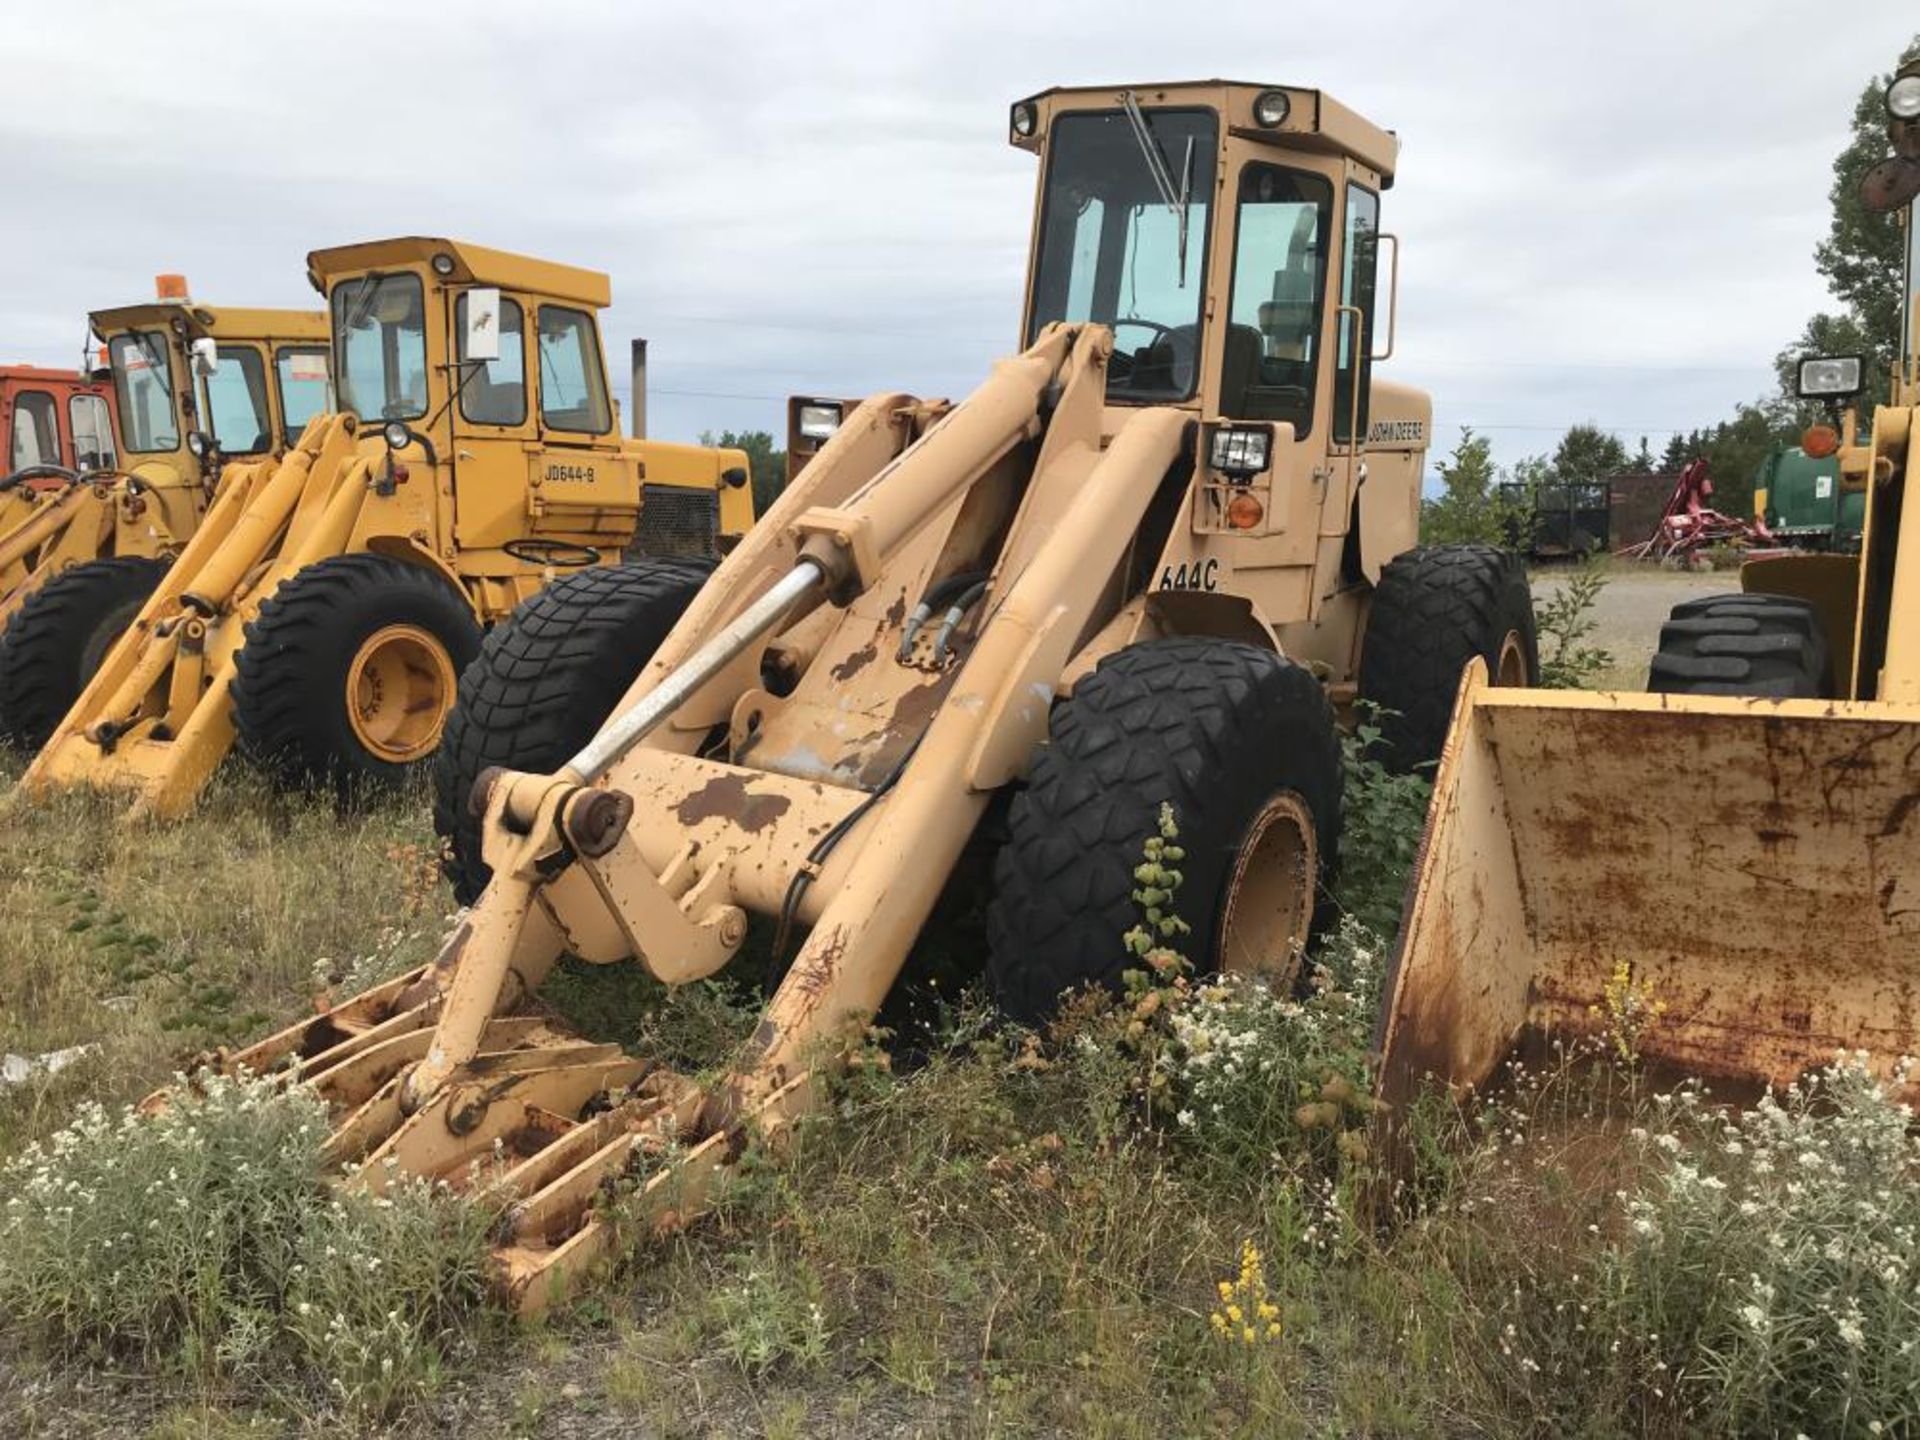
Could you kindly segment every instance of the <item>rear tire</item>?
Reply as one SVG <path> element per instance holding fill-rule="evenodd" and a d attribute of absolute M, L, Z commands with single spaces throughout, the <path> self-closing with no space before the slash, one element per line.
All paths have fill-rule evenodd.
<path fill-rule="evenodd" d="M 479 820 L 469 810 L 470 792 L 483 770 L 496 767 L 544 774 L 560 767 L 596 733 L 704 584 L 713 566 L 693 560 L 656 558 L 594 568 L 562 578 L 519 606 L 510 618 L 492 631 L 461 678 L 457 700 L 433 767 L 435 829 L 447 844 L 443 869 L 460 904 L 473 903 L 491 875 L 481 856 Z"/>
<path fill-rule="evenodd" d="M 241 750 L 277 782 L 294 788 L 327 785 L 344 797 L 400 781 L 433 754 L 454 701 L 458 674 L 480 649 L 480 629 L 463 594 L 423 566 L 365 552 L 330 557 L 293 574 L 268 597 L 246 629 L 232 687 L 235 726 Z"/>
<path fill-rule="evenodd" d="M 8 621 L 0 641 L 0 738 L 30 750 L 41 748 L 65 718 L 111 648 L 155 590 L 169 567 L 168 561 L 138 557 L 111 557 L 75 565 L 55 576 L 28 596 Z"/>
<path fill-rule="evenodd" d="M 1675 607 L 1661 631 L 1659 647 L 1650 664 L 1648 688 L 1653 693 L 1759 696 L 1782 698 L 1823 698 L 1832 694 L 1830 650 L 1816 609 L 1803 599 L 1767 594 L 1733 593 L 1687 601 Z"/>
<path fill-rule="evenodd" d="M 1539 677 L 1537 629 L 1524 563 L 1517 554 L 1481 544 L 1421 547 L 1400 555 L 1385 567 L 1373 595 L 1363 645 L 1358 694 L 1381 708 L 1382 760 L 1397 771 L 1410 772 L 1439 760 L 1464 667 L 1476 656 L 1484 661 L 1496 685 L 1537 686 Z"/>
<path fill-rule="evenodd" d="M 1303 946 L 1336 860 L 1341 822 L 1341 757 L 1333 714 L 1320 684 L 1308 671 L 1256 646 L 1210 639 L 1178 638 L 1135 645 L 1108 657 L 1057 707 L 1029 785 L 1012 799 L 988 914 L 988 977 L 1000 1009 L 1024 1023 L 1044 1020 L 1065 993 L 1090 984 L 1117 988 L 1126 969 L 1139 965 L 1121 939 L 1140 919 L 1133 874 L 1164 802 L 1172 804 L 1186 857 L 1174 906 L 1192 932 L 1169 943 L 1206 972 L 1229 965 L 1286 975 L 1293 957 L 1271 941 L 1283 930 Z M 1297 820 L 1312 842 L 1292 879 L 1285 864 L 1272 871 L 1286 897 L 1269 908 L 1285 924 L 1226 918 L 1229 897 L 1261 890 L 1241 879 L 1284 833 L 1261 827 L 1272 817 Z M 1257 946 L 1240 945 L 1241 936 L 1260 936 Z"/>

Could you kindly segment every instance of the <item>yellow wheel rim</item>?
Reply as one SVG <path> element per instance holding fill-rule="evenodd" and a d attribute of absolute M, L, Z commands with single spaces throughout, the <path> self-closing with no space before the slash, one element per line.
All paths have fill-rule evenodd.
<path fill-rule="evenodd" d="M 1236 856 L 1223 907 L 1218 959 L 1222 972 L 1260 975 L 1284 986 L 1296 975 L 1312 919 L 1318 870 L 1317 837 L 1311 812 L 1296 793 L 1289 791 L 1275 795 L 1255 817 Z"/>
<path fill-rule="evenodd" d="M 1493 684 L 1504 687 L 1523 688 L 1527 686 L 1529 677 L 1524 643 L 1519 631 L 1511 630 L 1504 636 L 1498 654 Z"/>
<path fill-rule="evenodd" d="M 350 665 L 346 685 L 347 713 L 356 738 L 374 757 L 401 765 L 423 758 L 436 748 L 455 695 L 457 678 L 451 656 L 432 632 L 414 624 L 394 624 L 379 629 L 360 646 Z"/>

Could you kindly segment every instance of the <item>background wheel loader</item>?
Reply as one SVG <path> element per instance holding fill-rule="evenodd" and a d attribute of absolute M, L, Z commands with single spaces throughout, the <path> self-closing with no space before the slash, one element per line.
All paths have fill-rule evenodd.
<path fill-rule="evenodd" d="M 1877 406 L 1864 444 L 1852 415 L 1806 448 L 1839 448 L 1841 488 L 1864 497 L 1864 529 L 1858 554 L 1795 555 L 1747 563 L 1740 593 L 1685 602 L 1664 626 L 1646 694 L 1512 693 L 1465 680 L 1440 770 L 1381 1033 L 1386 1098 L 1407 1094 L 1428 1074 L 1464 1087 L 1489 1080 L 1509 1053 L 1548 1031 L 1575 1036 L 1606 1027 L 1610 987 L 1656 996 L 1666 1008 L 1638 1041 L 1648 1059 L 1728 1081 L 1785 1085 L 1841 1048 L 1869 1050 L 1883 1071 L 1916 1049 L 1915 1006 L 1920 977 L 1920 500 L 1914 492 L 1914 439 L 1920 424 L 1920 259 L 1912 201 L 1920 189 L 1920 63 L 1895 79 L 1887 99 L 1895 156 L 1868 174 L 1862 191 L 1871 208 L 1901 211 L 1907 254 L 1904 334 L 1889 403 Z M 1819 358 L 1801 364 L 1801 393 L 1838 402 L 1859 391 L 1860 360 Z"/>
<path fill-rule="evenodd" d="M 108 368 L 119 449 L 83 470 L 18 472 L 42 477 L 0 496 L 0 738 L 32 750 L 44 743 L 116 639 L 207 513 L 224 462 L 283 452 L 313 415 L 326 408 L 328 383 L 325 315 L 317 312 L 209 307 L 192 301 L 182 276 L 158 276 L 156 302 L 93 312 L 88 321 Z M 98 398 L 74 396 L 68 424 L 98 452 L 105 417 Z"/>
<path fill-rule="evenodd" d="M 699 1211 L 711 1177 L 810 1104 L 813 1077 L 886 997 L 949 875 L 974 835 L 998 849 L 990 920 L 992 989 L 1012 1014 L 1041 1014 L 1069 987 L 1114 982 L 1126 964 L 1138 848 L 1169 800 L 1179 814 L 1191 951 L 1202 966 L 1291 978 L 1339 849 L 1342 783 L 1335 706 L 1366 695 L 1408 716 L 1398 753 L 1417 763 L 1470 655 L 1521 681 L 1535 672 L 1533 613 L 1515 563 L 1487 550 L 1412 552 L 1430 402 L 1374 374 L 1378 199 L 1395 170 L 1396 140 L 1320 92 L 1219 83 L 1049 91 L 1012 107 L 1010 140 L 1043 160 L 1021 348 L 959 405 L 883 393 L 854 407 L 710 580 L 657 562 L 563 578 L 493 631 L 467 675 L 436 776 L 462 887 L 479 895 L 433 963 L 300 1022 L 231 1059 L 313 1083 L 335 1109 L 331 1154 L 373 1187 L 400 1170 L 483 1187 L 501 1204 L 500 1278 L 520 1306 L 537 1310 L 607 1241 L 594 1201 L 607 1181 L 637 1175 L 642 1209 L 663 1223 Z M 569 1032 L 535 998 L 558 959 L 638 965 L 670 985 L 713 974 L 740 952 L 751 912 L 803 937 L 735 1071 L 708 1086 Z"/>
<path fill-rule="evenodd" d="M 0 496 L 12 497 L 15 491 L 53 488 L 84 472 L 113 468 L 119 458 L 112 385 L 96 373 L 21 365 L 0 367 L 0 449 L 8 458 L 0 477 Z M 0 517 L 0 535 L 11 531 L 12 520 Z"/>
<path fill-rule="evenodd" d="M 672 523 L 699 528 L 709 547 L 745 532 L 753 515 L 744 453 L 621 438 L 595 319 L 611 298 L 604 274 L 446 240 L 403 237 L 310 254 L 309 279 L 328 300 L 332 366 L 340 410 L 315 416 L 286 455 L 230 467 L 199 531 L 154 590 L 21 780 L 29 794 L 75 784 L 132 790 L 138 812 L 165 819 L 182 813 L 233 743 L 289 784 L 326 783 L 342 790 L 392 779 L 434 752 L 459 680 L 489 626 L 556 577 L 616 557 L 634 540 L 644 497 Z"/>

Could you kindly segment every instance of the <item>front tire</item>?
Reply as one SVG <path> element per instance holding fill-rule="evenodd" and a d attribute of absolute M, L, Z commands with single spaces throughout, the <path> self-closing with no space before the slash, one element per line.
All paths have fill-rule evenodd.
<path fill-rule="evenodd" d="M 156 589 L 170 565 L 165 560 L 137 557 L 110 557 L 72 566 L 33 591 L 9 619 L 0 640 L 0 737 L 29 751 L 41 748 L 64 719 L 113 646 Z"/>
<path fill-rule="evenodd" d="M 1191 932 L 1174 943 L 1203 972 L 1226 968 L 1291 978 L 1336 861 L 1341 823 L 1341 758 L 1334 718 L 1321 685 L 1308 671 L 1256 646 L 1211 639 L 1177 638 L 1135 645 L 1106 658 L 1057 708 L 1029 785 L 1012 800 L 988 915 L 988 976 L 1000 1009 L 1024 1023 L 1044 1020 L 1065 993 L 1091 984 L 1117 989 L 1124 971 L 1137 963 L 1121 940 L 1139 919 L 1133 874 L 1164 802 L 1172 805 L 1186 857 L 1173 906 Z"/>
<path fill-rule="evenodd" d="M 473 903 L 491 874 L 481 855 L 479 820 L 469 810 L 469 796 L 481 772 L 494 767 L 541 774 L 556 770 L 594 736 L 704 584 L 712 565 L 690 560 L 659 558 L 598 567 L 566 576 L 528 600 L 491 633 L 460 680 L 458 698 L 433 766 L 434 826 L 447 845 L 443 869 L 460 904 Z"/>
<path fill-rule="evenodd" d="M 1518 555 L 1482 544 L 1421 547 L 1398 556 L 1384 568 L 1372 599 L 1362 649 L 1358 694 L 1381 708 L 1382 759 L 1397 771 L 1410 772 L 1439 760 L 1464 667 L 1476 656 L 1484 661 L 1495 685 L 1532 686 L 1539 683 L 1537 628 L 1524 563 Z"/>
<path fill-rule="evenodd" d="M 277 782 L 295 789 L 325 784 L 344 796 L 398 782 L 432 755 L 452 707 L 459 673 L 480 649 L 480 628 L 465 597 L 439 576 L 419 565 L 363 551 L 324 559 L 284 580 L 246 626 L 232 687 L 235 726 L 241 750 Z"/>

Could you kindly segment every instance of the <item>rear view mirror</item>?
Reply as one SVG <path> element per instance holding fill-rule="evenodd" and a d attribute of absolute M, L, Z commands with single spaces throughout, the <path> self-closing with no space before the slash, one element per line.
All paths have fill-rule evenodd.
<path fill-rule="evenodd" d="M 501 295 L 498 288 L 475 288 L 467 292 L 465 309 L 466 325 L 463 340 L 462 358 L 472 361 L 493 361 L 500 357 L 500 321 Z"/>
<path fill-rule="evenodd" d="M 211 337 L 200 337 L 191 342 L 190 352 L 193 372 L 199 376 L 208 377 L 218 373 L 219 359 L 217 342 Z"/>

